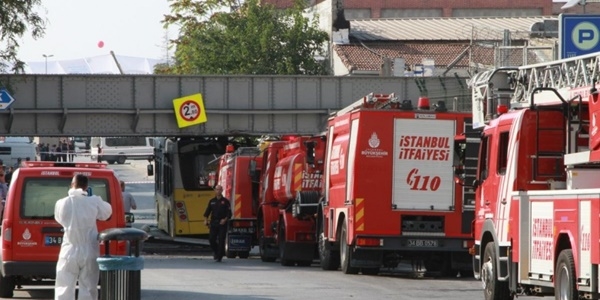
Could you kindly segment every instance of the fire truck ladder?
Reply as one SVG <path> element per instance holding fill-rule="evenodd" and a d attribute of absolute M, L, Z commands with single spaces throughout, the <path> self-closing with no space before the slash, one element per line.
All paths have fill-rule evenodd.
<path fill-rule="evenodd" d="M 558 103 L 559 97 L 531 97 L 542 88 L 550 88 L 556 90 L 569 104 L 569 111 L 564 114 L 569 122 L 569 132 L 573 135 L 572 138 L 587 138 L 587 130 L 589 123 L 589 115 L 586 106 L 582 105 L 583 100 L 587 102 L 587 97 L 581 97 L 586 94 L 600 81 L 600 52 L 546 63 L 520 67 L 516 76 L 517 90 L 522 90 L 522 92 L 516 92 L 515 96 L 523 96 L 518 98 L 514 97 L 511 102 L 516 103 L 534 105 L 539 105 L 548 102 Z M 579 151 L 578 145 L 574 145 L 565 150 L 569 153 Z"/>
<path fill-rule="evenodd" d="M 480 142 L 481 140 L 479 131 L 473 129 L 472 124 L 472 118 L 467 118 L 465 121 L 465 127 L 466 147 L 464 153 L 464 182 L 471 183 L 476 179 Z M 463 186 L 463 199 L 464 207 L 469 207 L 474 209 L 475 201 L 475 192 L 470 184 Z"/>
<path fill-rule="evenodd" d="M 480 119 L 486 123 L 495 116 L 491 114 L 496 105 L 504 104 L 503 99 L 507 97 L 507 92 L 511 93 L 510 104 L 511 108 L 529 107 L 533 109 L 547 110 L 549 105 L 562 110 L 566 122 L 562 122 L 565 129 L 561 139 L 564 143 L 564 153 L 568 154 L 586 151 L 589 144 L 589 109 L 583 103 L 587 101 L 587 95 L 590 91 L 600 80 L 600 52 L 546 63 L 508 68 L 501 68 L 480 73 L 473 77 L 469 84 L 473 87 L 473 108 L 474 116 L 481 115 Z M 557 151 L 547 151 L 538 139 L 537 151 L 540 155 L 536 160 L 553 157 L 561 153 Z M 559 130 L 553 126 L 545 128 L 538 128 L 544 134 L 556 134 Z"/>
<path fill-rule="evenodd" d="M 532 183 L 547 183 L 548 179 L 557 180 L 564 180 L 564 176 L 563 157 L 565 153 L 564 146 L 567 138 L 565 134 L 566 123 L 564 118 L 559 120 L 552 120 L 553 122 L 546 121 L 544 125 L 540 120 L 547 119 L 541 116 L 549 111 L 564 112 L 564 104 L 558 107 L 554 106 L 540 106 L 534 107 L 536 115 L 535 153 L 531 158 L 533 160 L 532 167 Z M 557 144 L 562 146 L 557 147 Z"/>

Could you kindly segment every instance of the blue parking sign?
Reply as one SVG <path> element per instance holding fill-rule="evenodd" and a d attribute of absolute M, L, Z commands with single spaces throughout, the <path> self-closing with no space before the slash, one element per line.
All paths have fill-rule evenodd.
<path fill-rule="evenodd" d="M 9 93 L 5 88 L 1 88 L 3 89 L 0 89 L 0 110 L 5 110 L 9 108 L 9 107 L 15 100 Z"/>
<path fill-rule="evenodd" d="M 600 15 L 579 15 L 561 14 L 559 18 L 559 31 L 560 51 L 560 58 L 567 58 L 592 53 L 600 51 Z"/>

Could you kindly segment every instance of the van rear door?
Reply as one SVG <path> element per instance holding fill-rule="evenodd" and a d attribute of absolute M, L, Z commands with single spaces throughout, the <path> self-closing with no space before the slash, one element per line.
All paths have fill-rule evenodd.
<path fill-rule="evenodd" d="M 13 223 L 12 237 L 14 250 L 13 255 L 14 260 L 23 261 L 57 261 L 58 255 L 63 236 L 63 227 L 54 220 L 54 206 L 58 200 L 67 196 L 72 177 L 77 173 L 81 173 L 81 169 L 77 170 L 64 168 L 56 169 L 45 169 L 35 170 L 26 168 L 21 170 L 18 181 L 14 183 L 13 200 L 16 204 L 12 215 Z M 113 190 L 119 188 L 109 176 L 94 176 L 92 172 L 85 171 L 89 174 L 89 185 L 92 189 L 94 194 L 109 202 L 117 200 L 120 206 L 122 202 L 114 198 L 118 197 Z M 124 222 L 118 222 L 119 218 L 114 215 L 107 221 L 98 222 L 99 231 L 107 228 L 124 227 Z M 112 208 L 122 215 L 122 210 L 116 209 L 114 204 Z"/>

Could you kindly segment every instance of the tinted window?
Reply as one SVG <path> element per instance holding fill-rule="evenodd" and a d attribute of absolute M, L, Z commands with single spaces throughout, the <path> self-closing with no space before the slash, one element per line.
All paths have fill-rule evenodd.
<path fill-rule="evenodd" d="M 71 181 L 71 178 L 29 178 L 24 181 L 21 205 L 21 218 L 33 218 L 54 219 L 54 208 L 55 204 L 58 200 L 67 196 Z M 93 194 L 99 196 L 104 200 L 110 202 L 108 188 L 108 181 L 104 179 L 94 179 L 90 178 L 89 185 L 93 189 Z"/>
<path fill-rule="evenodd" d="M 147 146 L 146 139 L 145 137 L 127 137 L 125 138 L 106 138 L 105 141 L 106 146 L 112 147 L 123 146 Z"/>

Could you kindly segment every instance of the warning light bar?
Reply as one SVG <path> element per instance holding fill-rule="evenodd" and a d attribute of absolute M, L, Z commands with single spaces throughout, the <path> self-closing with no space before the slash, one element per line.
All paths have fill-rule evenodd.
<path fill-rule="evenodd" d="M 39 161 L 28 161 L 22 163 L 22 167 L 29 167 L 33 168 L 38 167 L 58 167 L 81 168 L 89 168 L 102 169 L 106 169 L 106 163 L 98 163 L 92 162 L 88 163 L 74 162 L 61 162 Z"/>

